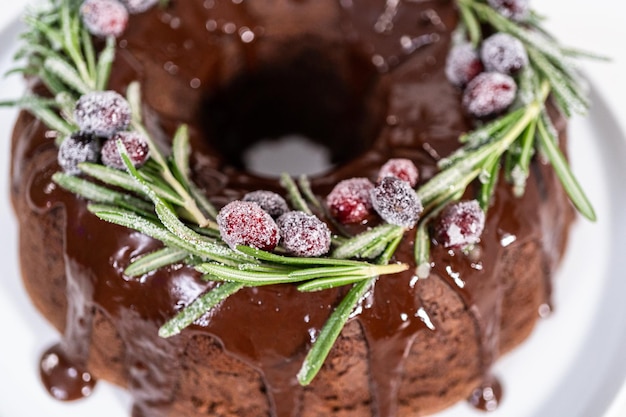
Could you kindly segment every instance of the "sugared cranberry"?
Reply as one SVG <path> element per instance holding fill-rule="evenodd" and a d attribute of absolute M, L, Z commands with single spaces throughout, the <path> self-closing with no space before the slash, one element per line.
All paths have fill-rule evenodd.
<path fill-rule="evenodd" d="M 134 14 L 141 13 L 146 11 L 157 4 L 160 0 L 121 0 L 123 4 L 127 7 L 129 13 Z"/>
<path fill-rule="evenodd" d="M 496 33 L 483 41 L 481 48 L 481 57 L 487 70 L 510 75 L 515 74 L 528 65 L 528 56 L 525 48 L 522 42 L 513 36 L 505 33 Z"/>
<path fill-rule="evenodd" d="M 384 177 L 370 193 L 374 210 L 388 223 L 408 228 L 414 227 L 418 220 L 423 208 L 421 201 L 414 190 L 407 182 L 395 177 Z"/>
<path fill-rule="evenodd" d="M 134 167 L 141 167 L 147 160 L 149 156 L 149 146 L 144 136 L 136 132 L 119 132 L 104 142 L 101 153 L 102 162 L 107 166 L 121 170 L 125 170 L 125 165 L 122 159 L 117 146 L 117 141 L 121 140 Z"/>
<path fill-rule="evenodd" d="M 243 201 L 254 202 L 256 203 L 273 218 L 277 218 L 290 210 L 284 198 L 278 194 L 270 191 L 262 190 L 250 192 L 243 196 Z"/>
<path fill-rule="evenodd" d="M 363 221 L 371 212 L 372 205 L 370 196 L 370 192 L 374 187 L 371 181 L 365 178 L 353 178 L 341 181 L 336 185 L 327 197 L 327 202 L 331 215 L 342 223 L 357 223 Z"/>
<path fill-rule="evenodd" d="M 517 86 L 513 78 L 507 75 L 495 72 L 487 72 L 480 74 L 469 83 L 464 92 L 463 99 L 463 105 L 469 114 L 477 118 L 486 118 L 497 115 L 503 112 L 512 104 L 515 99 L 517 90 Z"/>
<path fill-rule="evenodd" d="M 446 62 L 445 73 L 449 81 L 453 84 L 459 87 L 463 87 L 484 70 L 483 65 L 479 57 L 478 51 L 469 43 L 463 43 L 455 46 L 449 51 Z"/>
<path fill-rule="evenodd" d="M 59 148 L 58 155 L 58 162 L 62 169 L 68 174 L 77 175 L 81 173 L 78 164 L 85 162 L 97 162 L 100 156 L 100 141 L 91 135 L 83 132 L 77 132 L 64 139 Z"/>
<path fill-rule="evenodd" d="M 528 17 L 530 10 L 530 4 L 529 0 L 488 0 L 489 5 L 497 11 L 504 16 L 508 18 L 516 21 L 520 21 L 524 20 Z"/>
<path fill-rule="evenodd" d="M 444 209 L 435 228 L 435 239 L 446 248 L 463 248 L 478 242 L 483 231 L 485 223 L 485 215 L 479 204 L 476 200 L 457 202 L 450 205 Z"/>
<path fill-rule="evenodd" d="M 86 94 L 80 97 L 75 107 L 74 114 L 75 120 L 81 130 L 99 136 L 108 137 L 119 131 L 125 130 L 129 126 L 131 119 L 131 111 L 130 106 L 124 97 L 114 91 L 105 91 L 101 92 L 95 92 Z"/>
<path fill-rule="evenodd" d="M 331 233 L 327 225 L 314 215 L 310 215 L 300 211 L 293 211 L 283 214 L 277 221 L 282 240 L 282 246 L 289 252 L 297 256 L 304 257 L 314 257 L 323 255 L 329 251 L 331 242 Z"/>
<path fill-rule="evenodd" d="M 380 169 L 379 174 L 378 181 L 388 176 L 395 177 L 407 182 L 413 187 L 416 185 L 419 177 L 419 173 L 417 168 L 411 160 L 403 158 L 395 158 L 387 161 Z"/>
<path fill-rule="evenodd" d="M 270 215 L 263 210 L 258 204 L 251 202 L 237 201 L 233 201 L 222 208 L 218 214 L 217 221 L 222 239 L 233 249 L 238 245 L 245 245 L 264 250 L 273 250 L 277 245 L 280 239 L 280 233 L 277 225 Z"/>
<path fill-rule="evenodd" d="M 96 36 L 113 36 L 117 37 L 121 35 L 126 28 L 129 18 L 127 9 L 118 0 L 85 0 L 80 8 L 81 17 L 85 26 L 90 33 Z"/>

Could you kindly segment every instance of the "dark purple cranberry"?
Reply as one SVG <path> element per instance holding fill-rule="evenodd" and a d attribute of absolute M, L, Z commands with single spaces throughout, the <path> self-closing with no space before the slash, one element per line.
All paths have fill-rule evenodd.
<path fill-rule="evenodd" d="M 331 233 L 327 225 L 314 215 L 310 215 L 300 211 L 292 211 L 284 214 L 278 218 L 277 222 L 280 232 L 282 240 L 282 246 L 290 253 L 302 257 L 315 257 L 323 255 L 329 251 L 331 242 Z"/>
<path fill-rule="evenodd" d="M 223 207 L 218 214 L 217 221 L 222 239 L 234 250 L 238 245 L 245 245 L 264 250 L 273 250 L 277 245 L 280 239 L 280 233 L 277 225 L 270 215 L 263 210 L 259 205 L 253 202 L 246 202 L 237 200 L 230 203 Z"/>
<path fill-rule="evenodd" d="M 159 3 L 159 0 L 120 0 L 126 7 L 131 14 L 143 13 L 154 6 Z"/>
<path fill-rule="evenodd" d="M 484 70 L 483 65 L 479 57 L 478 52 L 470 43 L 465 43 L 454 46 L 449 52 L 446 63 L 445 73 L 449 81 L 453 84 L 459 87 L 463 87 L 469 83 L 474 78 Z"/>
<path fill-rule="evenodd" d="M 488 72 L 480 74 L 469 83 L 464 92 L 463 97 L 463 105 L 470 115 L 479 119 L 488 118 L 503 113 L 512 104 L 515 99 L 517 90 L 517 86 L 513 78 L 507 75 L 495 72 Z"/>
<path fill-rule="evenodd" d="M 380 168 L 378 181 L 385 177 L 390 176 L 395 177 L 407 182 L 413 187 L 416 185 L 419 177 L 419 173 L 417 168 L 411 160 L 403 158 L 394 158 L 389 160 Z"/>
<path fill-rule="evenodd" d="M 118 140 L 121 140 L 134 167 L 141 167 L 147 160 L 149 156 L 149 146 L 144 136 L 136 132 L 119 132 L 104 142 L 101 153 L 102 162 L 107 166 L 121 170 L 125 170 L 125 165 L 122 159 L 117 146 Z"/>
<path fill-rule="evenodd" d="M 518 21 L 522 21 L 526 19 L 530 12 L 530 4 L 529 0 L 488 0 L 489 5 L 501 14 L 506 17 L 512 20 Z"/>
<path fill-rule="evenodd" d="M 58 162 L 62 169 L 68 174 L 77 175 L 81 173 L 78 164 L 85 162 L 98 162 L 100 155 L 100 141 L 92 135 L 82 132 L 77 132 L 64 139 L 59 148 L 58 155 Z"/>
<path fill-rule="evenodd" d="M 477 200 L 471 200 L 451 204 L 444 209 L 435 228 L 435 239 L 446 248 L 463 248 L 469 245 L 473 245 L 479 241 L 485 225 L 485 215 Z"/>
<path fill-rule="evenodd" d="M 113 91 L 104 91 L 89 93 L 81 96 L 76 104 L 74 112 L 75 120 L 81 130 L 98 136 L 109 137 L 119 131 L 127 129 L 131 120 L 131 112 L 130 105 L 123 96 Z"/>
<path fill-rule="evenodd" d="M 328 207 L 332 216 L 342 223 L 357 223 L 365 220 L 371 212 L 372 205 L 370 196 L 370 192 L 374 187 L 371 181 L 366 178 L 353 178 L 338 182 L 326 199 Z"/>
<path fill-rule="evenodd" d="M 129 18 L 127 9 L 118 0 L 85 0 L 80 7 L 80 11 L 84 25 L 91 34 L 102 37 L 111 36 L 119 37 L 126 28 Z"/>
<path fill-rule="evenodd" d="M 496 33 L 483 41 L 481 48 L 481 57 L 485 66 L 488 71 L 493 71 L 511 75 L 515 74 L 528 65 L 528 56 L 525 48 L 522 42 L 513 36 L 505 33 Z"/>
<path fill-rule="evenodd" d="M 243 196 L 243 201 L 254 202 L 256 203 L 271 216 L 276 219 L 290 210 L 284 198 L 278 194 L 270 191 L 262 190 L 257 191 L 250 192 Z"/>
<path fill-rule="evenodd" d="M 423 208 L 421 201 L 409 183 L 398 178 L 394 177 L 384 177 L 370 193 L 374 210 L 388 223 L 408 228 L 414 227 L 418 220 Z"/>

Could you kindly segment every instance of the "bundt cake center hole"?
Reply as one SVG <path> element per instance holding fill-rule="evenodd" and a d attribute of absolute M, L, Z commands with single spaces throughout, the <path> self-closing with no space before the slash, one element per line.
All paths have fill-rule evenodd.
<path fill-rule="evenodd" d="M 370 147 L 379 133 L 385 105 L 374 99 L 378 84 L 378 74 L 370 61 L 349 47 L 311 40 L 283 46 L 269 59 L 261 60 L 241 73 L 224 86 L 210 92 L 204 99 L 200 115 L 208 142 L 223 159 L 224 163 L 240 170 L 267 177 L 276 177 L 283 172 L 293 174 L 320 174 L 356 158 Z"/>

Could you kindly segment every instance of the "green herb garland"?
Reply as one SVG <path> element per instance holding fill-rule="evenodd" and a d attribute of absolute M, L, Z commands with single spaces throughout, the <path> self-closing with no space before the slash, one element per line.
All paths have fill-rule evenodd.
<path fill-rule="evenodd" d="M 298 375 L 301 384 L 306 385 L 315 377 L 348 319 L 378 277 L 406 271 L 409 265 L 390 262 L 407 229 L 389 224 L 382 224 L 355 236 L 335 236 L 330 257 L 295 258 L 239 245 L 235 251 L 222 242 L 215 220 L 218 212 L 190 179 L 189 157 L 191 150 L 186 126 L 181 126 L 172 140 L 171 155 L 164 156 L 151 140 L 141 116 L 141 92 L 137 83 L 132 83 L 126 92 L 133 114 L 131 129 L 141 133 L 148 139 L 151 157 L 147 164 L 138 169 L 134 168 L 122 144 L 118 146 L 127 168 L 125 172 L 92 163 L 81 163 L 82 177 L 57 172 L 52 179 L 67 190 L 88 200 L 88 209 L 103 220 L 134 229 L 162 242 L 165 247 L 136 259 L 124 272 L 129 276 L 138 276 L 171 264 L 184 263 L 198 270 L 205 280 L 221 282 L 218 286 L 200 296 L 160 328 L 159 336 L 172 337 L 243 287 L 293 283 L 302 293 L 350 285 L 351 289 L 334 310 L 309 352 Z M 551 95 L 566 116 L 586 111 L 588 104 L 570 58 L 585 55 L 563 47 L 543 32 L 535 15 L 522 25 L 507 19 L 480 0 L 457 0 L 462 20 L 459 32 L 477 46 L 482 40 L 481 28 L 485 25 L 514 36 L 523 42 L 531 62 L 518 78 L 521 100 L 512 111 L 462 136 L 460 149 L 439 162 L 440 172 L 415 190 L 424 205 L 424 213 L 416 228 L 415 247 L 416 276 L 426 279 L 431 268 L 429 223 L 446 205 L 461 198 L 469 184 L 478 180 L 480 185 L 477 197 L 484 211 L 488 210 L 501 169 L 519 197 L 523 194 L 534 152 L 541 152 L 552 165 L 574 205 L 587 219 L 596 220 L 595 212 L 572 173 L 558 146 L 558 139 L 544 105 Z M 72 0 L 50 0 L 48 8 L 28 14 L 26 18 L 28 29 L 22 36 L 22 46 L 16 57 L 26 61 L 26 66 L 11 71 L 39 78 L 53 98 L 28 95 L 19 100 L 0 103 L 5 106 L 19 106 L 31 112 L 57 134 L 57 144 L 77 129 L 72 113 L 77 99 L 83 94 L 106 89 L 115 53 L 115 38 L 109 37 L 97 55 L 92 38 L 82 24 L 78 11 L 79 3 Z M 296 183 L 285 174 L 281 180 L 294 208 L 310 213 L 310 208 L 323 209 L 305 177 Z"/>

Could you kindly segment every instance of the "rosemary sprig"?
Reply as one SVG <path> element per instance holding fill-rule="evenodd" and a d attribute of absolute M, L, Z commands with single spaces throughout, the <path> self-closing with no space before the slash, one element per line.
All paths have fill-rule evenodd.
<path fill-rule="evenodd" d="M 180 145 L 173 149 L 177 152 L 173 156 L 173 164 L 162 155 L 159 149 L 151 138 L 151 136 L 143 124 L 141 109 L 141 97 L 140 86 L 138 82 L 134 82 L 129 85 L 127 95 L 132 111 L 132 127 L 138 132 L 148 141 L 151 157 L 158 165 L 161 173 L 160 179 L 170 186 L 182 199 L 185 210 L 191 214 L 197 224 L 202 227 L 207 226 L 215 228 L 217 225 L 206 217 L 189 191 L 191 187 L 188 178 L 188 166 L 186 162 L 172 170 L 172 164 L 176 167 L 176 163 L 180 161 Z M 177 143 L 182 143 L 188 145 L 187 132 L 185 127 L 182 127 L 177 134 Z M 179 178 L 174 174 L 174 171 L 178 172 Z M 183 136 L 186 138 L 179 138 Z"/>
<path fill-rule="evenodd" d="M 51 0 L 51 7 L 30 10 L 24 19 L 29 29 L 22 36 L 22 46 L 16 54 L 16 59 L 26 58 L 26 66 L 15 70 L 14 72 L 37 76 L 52 95 L 54 99 L 24 100 L 7 101 L 0 104 L 6 106 L 19 106 L 27 109 L 51 128 L 66 136 L 77 129 L 71 116 L 74 107 L 67 107 L 74 104 L 80 94 L 101 90 L 107 83 L 114 57 L 115 41 L 113 37 L 106 39 L 105 46 L 97 57 L 89 34 L 83 25 L 76 5 L 68 0 Z M 59 111 L 69 117 L 63 118 L 58 115 Z M 65 100 L 68 95 L 73 100 Z"/>
<path fill-rule="evenodd" d="M 513 184 L 515 195 L 522 196 L 532 156 L 539 142 L 549 155 L 549 160 L 575 207 L 589 220 L 595 221 L 596 215 L 592 206 L 573 174 L 568 164 L 556 145 L 558 141 L 549 128 L 551 123 L 544 104 L 550 94 L 554 96 L 556 103 L 566 116 L 576 113 L 585 113 L 589 105 L 583 85 L 571 60 L 573 53 L 572 49 L 563 46 L 537 27 L 537 20 L 528 27 L 509 20 L 480 0 L 457 0 L 460 8 L 465 11 L 460 15 L 468 31 L 478 22 L 518 38 L 526 46 L 531 66 L 520 75 L 520 94 L 522 107 L 462 137 L 465 144 L 461 149 L 446 159 L 440 166 L 446 171 L 450 168 L 466 162 L 472 157 L 480 157 L 480 150 L 486 150 L 493 156 L 482 159 L 482 169 L 488 173 L 483 181 L 480 197 L 483 208 L 487 209 L 500 168 L 495 156 L 507 151 L 506 176 Z M 502 140 L 507 149 L 490 148 L 494 142 Z M 480 34 L 474 33 L 469 39 L 480 42 Z"/>
<path fill-rule="evenodd" d="M 540 119 L 538 126 L 538 136 L 541 146 L 555 170 L 556 173 L 576 208 L 586 217 L 594 221 L 596 216 L 593 208 L 575 177 L 569 168 L 567 161 L 557 145 L 557 138 L 552 135 L 544 119 Z"/>

